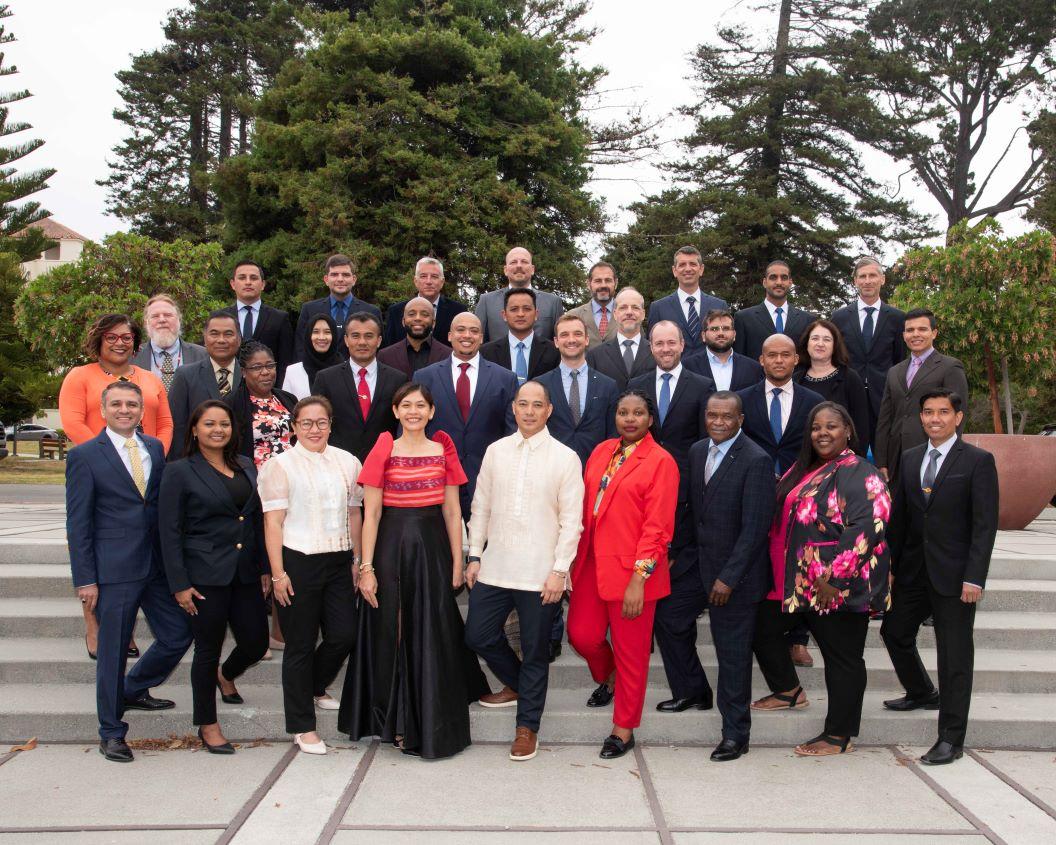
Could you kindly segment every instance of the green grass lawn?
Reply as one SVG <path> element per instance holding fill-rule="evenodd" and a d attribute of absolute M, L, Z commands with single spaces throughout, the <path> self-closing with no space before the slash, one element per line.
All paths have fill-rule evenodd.
<path fill-rule="evenodd" d="M 65 484 L 65 461 L 37 458 L 38 450 L 36 443 L 19 443 L 19 456 L 10 456 L 0 461 L 0 484 L 18 483 L 31 484 Z"/>

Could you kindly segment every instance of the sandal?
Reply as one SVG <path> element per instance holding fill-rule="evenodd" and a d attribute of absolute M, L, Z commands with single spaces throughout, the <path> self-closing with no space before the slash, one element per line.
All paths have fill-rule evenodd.
<path fill-rule="evenodd" d="M 794 752 L 797 756 L 810 757 L 833 756 L 837 754 L 842 754 L 854 751 L 854 747 L 849 736 L 841 739 L 828 734 L 824 733 L 795 747 Z M 836 751 L 807 751 L 807 747 L 819 742 L 837 749 Z"/>
<path fill-rule="evenodd" d="M 774 711 L 784 709 L 803 709 L 809 706 L 809 702 L 805 697 L 803 687 L 798 687 L 789 695 L 778 693 L 773 693 L 755 702 L 751 702 L 750 709 L 757 711 Z M 779 701 L 781 706 L 768 707 L 759 705 L 768 700 Z M 804 695 L 803 699 L 799 700 L 800 695 Z"/>

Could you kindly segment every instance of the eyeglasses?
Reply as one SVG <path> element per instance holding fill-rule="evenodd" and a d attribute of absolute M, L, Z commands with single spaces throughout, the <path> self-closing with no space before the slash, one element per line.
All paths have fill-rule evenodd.
<path fill-rule="evenodd" d="M 109 332 L 102 335 L 104 341 L 109 344 L 114 344 L 121 342 L 128 344 L 134 342 L 134 335 L 131 333 L 124 333 L 120 334 Z"/>
<path fill-rule="evenodd" d="M 331 419 L 307 419 L 305 420 L 299 420 L 295 423 L 298 429 L 306 432 L 316 428 L 321 432 L 329 430 L 331 426 Z"/>
<path fill-rule="evenodd" d="M 268 362 L 249 366 L 242 368 L 247 372 L 255 373 L 264 372 L 268 372 L 276 370 L 277 366 L 276 362 Z"/>

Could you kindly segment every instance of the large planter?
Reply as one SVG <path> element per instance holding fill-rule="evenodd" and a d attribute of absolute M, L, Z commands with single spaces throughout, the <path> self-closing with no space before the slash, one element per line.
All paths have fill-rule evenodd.
<path fill-rule="evenodd" d="M 990 452 L 994 455 L 998 473 L 1000 495 L 999 528 L 1003 530 L 1016 530 L 1025 528 L 1041 513 L 1056 492 L 1056 438 L 1034 435 L 965 434 L 964 441 Z"/>

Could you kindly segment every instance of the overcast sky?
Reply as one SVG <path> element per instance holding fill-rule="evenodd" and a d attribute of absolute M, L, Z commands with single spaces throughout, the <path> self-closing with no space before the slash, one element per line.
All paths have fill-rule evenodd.
<path fill-rule="evenodd" d="M 59 221 L 93 240 L 125 227 L 122 221 L 105 214 L 105 190 L 94 183 L 109 174 L 106 164 L 111 148 L 122 139 L 122 128 L 110 115 L 120 103 L 114 73 L 128 65 L 130 55 L 159 46 L 163 41 L 161 25 L 168 10 L 184 4 L 173 0 L 8 0 L 13 15 L 4 22 L 18 40 L 6 46 L 6 63 L 18 65 L 19 75 L 3 78 L 2 90 L 29 89 L 34 97 L 13 106 L 11 120 L 25 120 L 34 126 L 26 136 L 44 138 L 45 146 L 17 164 L 20 170 L 48 166 L 58 168 L 47 189 L 36 197 Z M 684 0 L 595 0 L 588 22 L 602 30 L 594 42 L 582 50 L 584 64 L 601 64 L 609 70 L 604 103 L 617 110 L 634 102 L 645 103 L 649 116 L 666 116 L 677 106 L 696 100 L 688 76 L 688 55 L 699 42 L 713 39 L 717 21 L 724 16 L 754 14 L 732 0 L 709 3 L 688 3 Z M 615 230 L 624 230 L 630 218 L 621 207 L 661 188 L 663 176 L 647 163 L 602 169 L 590 187 L 603 199 Z M 672 117 L 661 131 L 668 143 L 685 132 L 685 121 Z M 919 209 L 935 214 L 939 208 L 924 191 L 909 189 Z M 752 25 L 768 30 L 774 25 L 770 15 L 757 13 Z M 877 158 L 877 166 L 894 178 L 899 169 Z M 995 130 L 992 134 L 1007 139 L 1007 129 Z M 669 143 L 665 150 L 674 156 L 676 149 Z"/>

